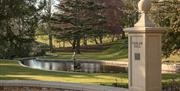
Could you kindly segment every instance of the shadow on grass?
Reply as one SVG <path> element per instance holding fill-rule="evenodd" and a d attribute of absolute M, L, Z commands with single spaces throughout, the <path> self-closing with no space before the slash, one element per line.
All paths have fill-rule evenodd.
<path fill-rule="evenodd" d="M 0 80 L 33 80 L 33 79 L 26 77 L 28 78 L 22 77 L 11 77 L 3 76 L 5 77 L 0 77 Z"/>
<path fill-rule="evenodd" d="M 98 83 L 93 83 L 96 84 L 104 86 L 108 86 L 115 87 L 124 88 L 128 88 L 128 83 L 116 82 L 108 82 L 110 83 L 106 82 L 98 82 L 100 83 L 96 82 Z"/>
<path fill-rule="evenodd" d="M 163 80 L 176 79 L 180 79 L 180 73 L 173 73 L 171 74 L 163 74 L 162 78 Z"/>
<path fill-rule="evenodd" d="M 43 76 L 56 77 L 55 80 L 59 77 L 60 79 L 64 77 L 65 78 L 73 80 L 78 80 L 75 82 L 79 82 L 80 80 L 84 80 L 84 79 L 88 81 L 89 80 L 95 80 L 93 81 L 89 81 L 89 84 L 90 83 L 102 85 L 107 86 L 111 86 L 127 88 L 128 73 L 87 73 L 67 72 L 55 72 L 45 71 L 33 69 L 22 67 L 16 62 L 18 61 L 8 61 L 4 62 L 0 61 L 0 80 L 40 80 L 37 78 L 33 78 L 33 76 Z M 173 78 L 179 85 L 180 81 L 180 73 L 175 73 L 177 74 L 162 74 L 162 81 L 163 87 L 169 87 L 169 84 L 171 84 Z M 19 77 L 17 76 L 20 75 L 28 75 L 30 76 Z M 17 77 L 13 77 L 13 75 L 16 75 Z M 84 83 L 88 83 L 88 82 L 81 82 Z M 45 80 L 49 80 L 47 79 L 42 79 Z M 72 80 L 71 82 L 73 82 Z"/>
<path fill-rule="evenodd" d="M 16 63 L 15 62 L 13 66 L 11 62 L 10 63 L 6 63 L 6 65 L 0 65 L 0 75 L 28 75 L 43 76 L 58 77 L 64 77 L 79 78 L 91 78 L 98 79 L 102 77 L 102 76 L 106 76 L 105 79 L 106 77 L 113 78 L 120 78 L 127 79 L 127 73 L 90 73 L 74 72 L 55 72 L 45 71 L 34 69 L 33 69 L 22 67 Z M 8 65 L 9 64 L 11 65 Z"/>

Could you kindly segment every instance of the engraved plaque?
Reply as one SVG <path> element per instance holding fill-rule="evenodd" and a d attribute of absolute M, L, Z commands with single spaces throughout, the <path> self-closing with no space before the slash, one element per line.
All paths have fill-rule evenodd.
<path fill-rule="evenodd" d="M 140 58 L 140 53 L 136 53 L 134 54 L 135 60 L 138 60 L 139 62 Z"/>

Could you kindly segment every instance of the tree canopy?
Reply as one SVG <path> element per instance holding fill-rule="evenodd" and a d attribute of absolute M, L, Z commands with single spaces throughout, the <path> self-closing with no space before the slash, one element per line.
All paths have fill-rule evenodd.
<path fill-rule="evenodd" d="M 54 16 L 52 20 L 53 28 L 56 34 L 60 34 L 60 37 L 59 35 L 55 36 L 58 38 L 72 40 L 73 42 L 73 50 L 74 48 L 77 53 L 80 53 L 80 49 L 79 51 L 80 45 L 80 41 L 82 38 L 93 37 L 101 36 L 101 34 L 105 33 L 105 29 L 104 29 L 103 25 L 105 22 L 105 18 L 102 14 L 102 11 L 104 7 L 99 3 L 98 3 L 93 0 L 63 0 L 59 3 L 61 4 L 56 7 L 59 9 L 59 13 L 54 14 Z M 61 26 L 62 27 L 57 27 L 57 26 Z"/>
<path fill-rule="evenodd" d="M 37 27 L 39 19 L 40 21 L 41 12 L 40 12 L 43 8 L 45 1 L 33 0 L 0 0 L 0 41 L 0 58 L 18 57 L 28 56 L 32 48 L 32 43 L 34 40 L 34 36 L 35 30 Z"/>
<path fill-rule="evenodd" d="M 180 54 L 179 51 L 180 53 L 180 8 L 179 4 L 180 6 L 180 1 L 178 0 L 171 0 L 173 1 L 168 1 L 156 2 L 154 3 L 155 7 L 155 9 L 153 13 L 152 11 L 152 16 L 154 16 L 155 21 L 158 25 L 162 27 L 166 27 L 167 29 L 168 30 L 164 33 L 163 38 L 163 46 L 162 51 L 163 49 L 163 55 L 167 57 L 168 57 L 172 54 Z"/>

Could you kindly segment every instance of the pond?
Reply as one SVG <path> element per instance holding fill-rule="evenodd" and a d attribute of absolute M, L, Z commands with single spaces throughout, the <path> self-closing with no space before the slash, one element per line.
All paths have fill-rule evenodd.
<path fill-rule="evenodd" d="M 24 66 L 37 69 L 52 71 L 65 71 L 80 72 L 97 73 L 114 73 L 127 72 L 128 68 L 127 70 L 127 64 L 123 64 L 118 62 L 112 61 L 86 61 L 78 60 L 74 61 L 70 60 L 72 61 L 66 60 L 50 60 L 34 59 L 27 59 L 25 60 L 21 60 L 20 63 Z"/>

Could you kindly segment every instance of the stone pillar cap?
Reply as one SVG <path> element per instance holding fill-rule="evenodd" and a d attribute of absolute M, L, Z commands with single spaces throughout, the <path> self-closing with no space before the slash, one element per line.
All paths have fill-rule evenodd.
<path fill-rule="evenodd" d="M 166 32 L 164 31 L 168 29 L 169 28 L 159 27 L 132 27 L 130 28 L 125 28 L 124 30 L 125 32 L 134 33 L 161 33 Z"/>

